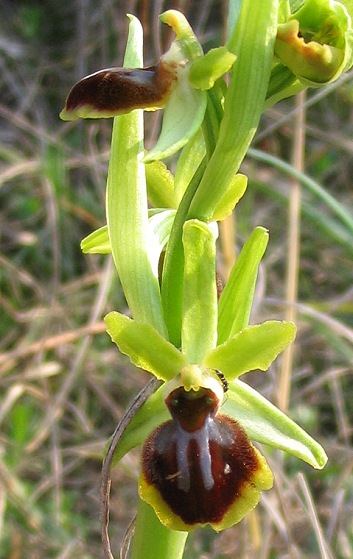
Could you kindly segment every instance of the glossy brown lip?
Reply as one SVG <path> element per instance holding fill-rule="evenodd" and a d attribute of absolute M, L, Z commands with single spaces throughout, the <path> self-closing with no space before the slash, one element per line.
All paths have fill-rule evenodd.
<path fill-rule="evenodd" d="M 192 397 L 181 387 L 172 392 L 166 402 L 174 418 L 160 426 L 150 437 L 143 448 L 142 471 L 147 483 L 155 486 L 161 497 L 175 514 L 187 525 L 220 523 L 227 512 L 242 493 L 243 488 L 250 483 L 259 467 L 259 461 L 255 450 L 244 431 L 237 422 L 223 415 L 214 415 L 219 406 L 215 396 L 210 389 L 200 389 L 200 393 Z"/>
<path fill-rule="evenodd" d="M 125 113 L 138 108 L 160 108 L 164 106 L 172 89 L 177 77 L 176 65 L 161 60 L 157 65 L 140 69 L 116 68 L 110 68 L 99 71 L 84 78 L 73 86 L 66 100 L 65 107 L 60 116 L 65 120 L 70 120 L 82 116 L 89 118 L 105 117 Z"/>

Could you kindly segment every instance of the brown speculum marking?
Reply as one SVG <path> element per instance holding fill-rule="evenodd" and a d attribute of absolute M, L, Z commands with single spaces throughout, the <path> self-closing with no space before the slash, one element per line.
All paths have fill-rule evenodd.
<path fill-rule="evenodd" d="M 218 523 L 241 494 L 244 486 L 249 484 L 259 466 L 257 455 L 246 434 L 236 421 L 217 413 L 219 406 L 216 395 L 210 389 L 201 388 L 196 392 L 192 391 L 186 392 L 183 387 L 178 387 L 168 397 L 166 402 L 173 419 L 158 427 L 144 445 L 142 457 L 143 474 L 148 484 L 153 484 L 171 510 L 187 524 Z"/>

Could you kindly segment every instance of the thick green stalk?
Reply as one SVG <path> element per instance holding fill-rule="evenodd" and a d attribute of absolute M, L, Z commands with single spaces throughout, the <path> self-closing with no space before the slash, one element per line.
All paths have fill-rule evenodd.
<path fill-rule="evenodd" d="M 172 531 L 168 529 L 159 522 L 152 507 L 140 499 L 138 510 L 134 537 L 132 545 L 131 559 L 182 559 L 183 554 L 188 532 Z"/>
<path fill-rule="evenodd" d="M 188 217 L 208 221 L 212 216 L 216 203 L 226 190 L 237 172 L 255 133 L 263 110 L 273 58 L 273 47 L 276 34 L 278 5 L 278 0 L 263 2 L 263 0 L 243 0 L 241 10 L 235 30 L 232 35 L 227 46 L 237 57 L 234 67 L 230 84 L 225 99 L 225 113 L 221 124 L 218 142 L 198 189 L 192 201 Z"/>

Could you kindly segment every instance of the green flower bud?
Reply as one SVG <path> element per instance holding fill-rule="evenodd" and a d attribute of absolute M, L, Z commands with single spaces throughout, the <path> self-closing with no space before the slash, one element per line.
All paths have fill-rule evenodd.
<path fill-rule="evenodd" d="M 302 7 L 293 14 L 286 23 L 279 24 L 275 46 L 275 54 L 278 59 L 293 72 L 302 83 L 306 85 L 317 87 L 335 80 L 345 71 L 352 66 L 353 62 L 352 48 L 353 44 L 353 34 L 351 18 L 343 3 L 332 0 L 307 0 Z"/>

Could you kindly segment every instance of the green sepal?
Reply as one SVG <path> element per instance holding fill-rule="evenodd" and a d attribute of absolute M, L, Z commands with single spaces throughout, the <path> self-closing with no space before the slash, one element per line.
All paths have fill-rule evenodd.
<path fill-rule="evenodd" d="M 184 281 L 182 315 L 182 350 L 188 363 L 200 363 L 208 352 L 215 347 L 217 336 L 217 300 L 216 277 L 216 239 L 209 226 L 203 222 L 196 220 L 190 220 L 184 223 L 182 238 L 185 258 L 184 263 Z"/>
<path fill-rule="evenodd" d="M 197 89 L 207 90 L 214 86 L 215 81 L 229 71 L 233 65 L 237 57 L 225 47 L 219 47 L 209 50 L 205 56 L 199 57 L 192 62 L 190 67 L 189 78 L 190 84 Z"/>
<path fill-rule="evenodd" d="M 276 357 L 294 340 L 296 331 L 295 325 L 292 322 L 268 321 L 258 325 L 252 325 L 245 328 L 230 339 L 217 347 L 208 354 L 204 360 L 203 365 L 212 369 L 218 369 L 224 374 L 227 380 L 233 380 L 246 372 L 258 369 L 265 371 L 267 370 Z"/>
<path fill-rule="evenodd" d="M 182 148 L 192 137 L 197 131 L 201 125 L 203 120 L 207 104 L 207 96 L 206 92 L 194 89 L 190 85 L 188 81 L 188 71 L 185 67 L 178 70 L 178 78 L 177 83 L 170 96 L 164 111 L 161 134 L 156 144 L 147 154 L 144 159 L 145 163 L 166 158 L 172 155 Z"/>
<path fill-rule="evenodd" d="M 218 343 L 220 344 L 224 342 L 248 325 L 253 300 L 259 265 L 267 246 L 268 240 L 268 231 L 262 227 L 257 227 L 252 233 L 245 243 L 233 267 L 229 278 L 223 290 L 219 301 L 218 324 Z"/>
<path fill-rule="evenodd" d="M 170 380 L 179 373 L 182 368 L 186 363 L 184 356 L 169 342 L 158 333 L 156 329 L 149 324 L 133 320 L 122 314 L 112 310 L 104 319 L 107 327 L 107 332 L 111 337 L 113 342 L 118 346 L 120 351 L 128 356 L 134 365 L 151 373 L 157 378 L 164 381 Z"/>
<path fill-rule="evenodd" d="M 327 459 L 326 453 L 319 443 L 315 440 L 285 414 L 255 390 L 240 380 L 230 381 L 226 400 L 222 407 L 222 413 L 229 416 L 238 421 L 248 434 L 249 438 L 256 441 L 287 452 L 303 460 L 315 468 L 320 469 L 325 466 Z"/>
<path fill-rule="evenodd" d="M 81 241 L 80 246 L 81 249 L 84 254 L 111 254 L 111 248 L 107 226 L 105 225 L 94 231 L 87 236 Z"/>
<path fill-rule="evenodd" d="M 164 111 L 161 134 L 156 144 L 144 158 L 145 162 L 160 160 L 170 156 L 179 150 L 188 142 L 201 126 L 207 106 L 207 95 L 205 91 L 196 90 L 189 84 L 189 62 L 203 54 L 202 48 L 190 25 L 184 15 L 176 10 L 168 10 L 160 16 L 161 21 L 169 25 L 177 35 L 168 52 L 161 58 L 166 61 L 177 62 L 177 82 L 172 91 Z"/>
<path fill-rule="evenodd" d="M 276 63 L 272 69 L 267 92 L 265 107 L 268 108 L 272 106 L 281 100 L 297 94 L 306 89 L 306 85 L 300 82 L 298 79 L 288 67 L 280 63 Z"/>

